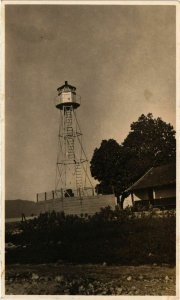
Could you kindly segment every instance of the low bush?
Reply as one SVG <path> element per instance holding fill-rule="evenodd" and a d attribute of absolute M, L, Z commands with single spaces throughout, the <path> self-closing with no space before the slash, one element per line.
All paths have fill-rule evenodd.
<path fill-rule="evenodd" d="M 64 214 L 55 212 L 42 214 L 39 217 L 32 220 L 21 222 L 19 225 L 19 234 L 14 234 L 11 232 L 6 232 L 6 242 L 15 244 L 20 246 L 13 249 L 9 249 L 6 254 L 6 259 L 7 263 L 23 262 L 24 263 L 33 263 L 54 262 L 58 260 L 62 260 L 75 263 L 101 263 L 105 262 L 109 264 L 135 264 L 162 263 L 175 264 L 176 219 L 175 214 L 171 212 L 162 214 L 158 218 L 152 210 L 147 214 L 143 213 L 137 214 L 130 209 L 120 210 L 118 207 L 114 212 L 108 207 L 90 217 L 66 216 Z"/>

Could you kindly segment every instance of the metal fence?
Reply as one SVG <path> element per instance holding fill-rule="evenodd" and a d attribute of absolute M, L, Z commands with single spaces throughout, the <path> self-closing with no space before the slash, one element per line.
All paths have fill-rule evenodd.
<path fill-rule="evenodd" d="M 45 192 L 41 193 L 37 193 L 36 197 L 37 201 L 37 202 L 49 200 L 56 199 L 61 199 L 69 197 L 76 197 L 80 198 L 85 196 L 95 196 L 96 194 L 96 192 L 94 188 L 90 187 L 84 187 L 86 188 L 72 189 L 62 189 L 54 191 Z"/>

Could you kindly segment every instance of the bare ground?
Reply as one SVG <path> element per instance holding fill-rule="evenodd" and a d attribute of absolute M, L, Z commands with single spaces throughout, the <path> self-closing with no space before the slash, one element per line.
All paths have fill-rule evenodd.
<path fill-rule="evenodd" d="M 19 295 L 27 294 L 28 295 L 82 295 L 171 295 L 171 296 L 175 295 L 175 267 L 171 267 L 167 265 L 159 266 L 155 265 L 133 266 L 108 266 L 104 263 L 103 265 L 89 265 L 91 264 L 82 265 L 64 264 L 60 262 L 59 264 L 24 265 L 20 264 L 8 265 L 6 268 L 6 294 Z"/>

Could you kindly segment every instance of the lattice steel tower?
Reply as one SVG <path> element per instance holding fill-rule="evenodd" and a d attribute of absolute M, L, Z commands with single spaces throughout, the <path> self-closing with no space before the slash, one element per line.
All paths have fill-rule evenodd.
<path fill-rule="evenodd" d="M 76 110 L 80 105 L 80 97 L 76 95 L 76 87 L 69 85 L 67 81 L 64 82 L 66 83 L 57 89 L 58 93 L 56 100 L 56 108 L 59 109 L 60 117 L 59 123 L 58 146 L 58 150 L 56 168 L 55 192 L 57 197 L 62 197 L 62 193 L 66 197 L 87 195 L 93 191 L 93 186 L 90 179 L 90 175 L 88 162 L 82 143 L 82 135 L 78 121 L 76 115 Z"/>

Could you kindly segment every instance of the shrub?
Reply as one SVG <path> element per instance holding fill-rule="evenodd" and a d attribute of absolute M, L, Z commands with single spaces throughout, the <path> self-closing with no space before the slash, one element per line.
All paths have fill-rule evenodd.
<path fill-rule="evenodd" d="M 134 212 L 130 209 L 121 210 L 117 207 L 114 212 L 108 207 L 88 218 L 84 218 L 76 216 L 65 216 L 64 214 L 55 212 L 42 214 L 39 217 L 32 220 L 21 222 L 19 225 L 20 233 L 15 235 L 9 232 L 6 235 L 6 242 L 10 242 L 21 246 L 13 250 L 7 252 L 6 259 L 8 263 L 15 262 L 33 263 L 52 262 L 59 260 L 80 263 L 102 263 L 105 261 L 110 264 L 137 264 L 160 263 L 166 263 L 175 264 L 175 242 L 176 238 L 175 229 L 175 214 L 171 212 L 167 213 L 163 213 L 158 217 L 152 210 L 147 214 Z"/>

